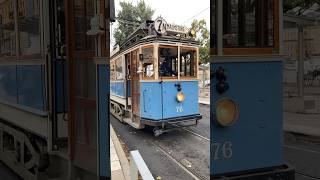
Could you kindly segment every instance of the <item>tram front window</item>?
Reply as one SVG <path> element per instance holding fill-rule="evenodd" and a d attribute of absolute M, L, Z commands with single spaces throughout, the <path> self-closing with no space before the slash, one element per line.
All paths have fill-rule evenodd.
<path fill-rule="evenodd" d="M 182 48 L 180 54 L 180 76 L 186 76 L 191 77 L 195 76 L 195 67 L 197 58 L 196 55 L 197 54 L 195 49 L 186 49 Z"/>
<path fill-rule="evenodd" d="M 159 73 L 161 77 L 173 77 L 177 76 L 178 68 L 178 48 L 176 47 L 172 47 L 166 46 L 164 47 L 160 47 L 159 50 L 159 60 L 160 66 Z"/>

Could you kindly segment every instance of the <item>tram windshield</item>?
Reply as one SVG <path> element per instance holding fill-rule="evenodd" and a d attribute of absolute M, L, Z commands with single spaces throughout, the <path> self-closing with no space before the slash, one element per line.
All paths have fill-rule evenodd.
<path fill-rule="evenodd" d="M 196 51 L 195 49 L 181 48 L 180 53 L 180 76 L 191 76 L 189 77 L 195 76 L 196 68 L 195 70 L 196 60 Z"/>
<path fill-rule="evenodd" d="M 181 46 L 180 49 L 180 58 L 178 58 L 178 47 L 170 46 L 160 46 L 159 51 L 159 73 L 160 77 L 177 77 L 179 72 L 181 78 L 186 77 L 196 77 L 197 52 L 196 48 L 186 47 Z"/>
<path fill-rule="evenodd" d="M 178 47 L 162 46 L 159 49 L 159 62 L 160 66 L 159 71 L 159 75 L 162 77 L 174 77 L 178 75 Z"/>

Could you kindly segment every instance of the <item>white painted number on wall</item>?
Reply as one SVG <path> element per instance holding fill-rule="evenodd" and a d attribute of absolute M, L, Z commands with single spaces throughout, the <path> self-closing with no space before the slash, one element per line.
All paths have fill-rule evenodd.
<path fill-rule="evenodd" d="M 177 113 L 182 112 L 183 112 L 183 107 L 181 106 L 176 106 L 176 112 L 179 112 Z"/>
<path fill-rule="evenodd" d="M 233 153 L 232 148 L 232 143 L 229 141 L 224 142 L 223 144 L 219 143 L 213 143 L 212 148 L 213 148 L 213 152 L 214 160 L 217 160 L 221 158 L 228 159 L 232 158 Z"/>

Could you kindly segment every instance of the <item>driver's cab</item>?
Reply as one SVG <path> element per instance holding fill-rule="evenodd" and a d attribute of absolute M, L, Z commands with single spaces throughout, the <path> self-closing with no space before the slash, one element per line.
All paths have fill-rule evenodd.
<path fill-rule="evenodd" d="M 143 74 L 142 75 L 141 80 L 157 80 L 164 81 L 162 80 L 187 79 L 197 79 L 198 75 L 197 76 L 198 61 L 198 57 L 199 51 L 197 46 L 170 44 L 166 44 L 154 43 L 154 44 L 143 46 L 141 48 L 140 60 L 142 69 L 143 70 L 139 72 Z"/>
<path fill-rule="evenodd" d="M 199 47 L 195 45 L 179 43 L 168 43 L 157 42 L 141 46 L 137 49 L 138 55 L 130 56 L 139 58 L 132 58 L 130 62 L 126 68 L 131 70 L 128 77 L 128 90 L 128 102 L 132 103 L 132 112 L 142 118 L 157 120 L 198 114 L 198 109 L 196 105 L 198 101 L 198 70 Z M 187 98 L 182 102 L 176 102 L 176 97 L 178 92 L 183 92 Z M 176 109 L 178 107 L 184 110 Z"/>

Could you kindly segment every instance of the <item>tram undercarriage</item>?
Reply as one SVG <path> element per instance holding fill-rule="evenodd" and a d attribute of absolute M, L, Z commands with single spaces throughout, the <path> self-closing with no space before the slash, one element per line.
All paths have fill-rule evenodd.
<path fill-rule="evenodd" d="M 38 137 L 26 132 L 24 132 L 7 124 L 4 122 L 0 122 L 0 140 L 1 144 L 0 151 L 1 160 L 5 162 L 8 166 L 18 174 L 23 174 L 24 179 L 34 179 L 45 178 L 46 174 L 45 172 L 49 165 L 49 156 L 46 150 L 46 141 Z"/>
<path fill-rule="evenodd" d="M 145 125 L 154 127 L 153 130 L 154 136 L 158 137 L 159 136 L 164 133 L 176 130 L 183 128 L 193 126 L 197 126 L 198 122 L 202 117 L 201 115 L 196 115 L 180 117 L 170 118 L 169 119 L 157 120 L 157 121 L 149 119 L 142 118 L 138 116 L 133 114 L 131 111 L 127 110 L 124 109 L 124 106 L 116 102 L 111 100 L 110 103 L 110 111 L 112 115 L 122 123 L 126 123 L 132 126 L 137 129 L 142 129 L 146 126 Z"/>

